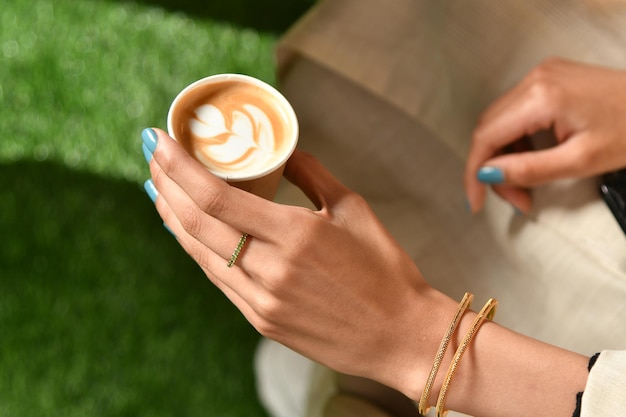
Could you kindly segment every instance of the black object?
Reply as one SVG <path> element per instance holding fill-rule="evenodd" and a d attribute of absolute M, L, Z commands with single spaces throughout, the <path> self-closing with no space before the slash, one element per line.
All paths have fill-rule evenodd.
<path fill-rule="evenodd" d="M 624 232 L 626 235 L 626 169 L 606 174 L 602 176 L 602 180 L 600 186 L 600 193 L 606 203 Z"/>

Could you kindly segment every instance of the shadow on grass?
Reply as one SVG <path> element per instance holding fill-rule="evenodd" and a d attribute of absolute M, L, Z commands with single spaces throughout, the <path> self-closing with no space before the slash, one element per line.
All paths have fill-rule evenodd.
<path fill-rule="evenodd" d="M 258 335 L 220 292 L 214 288 L 166 230 L 140 185 L 73 171 L 55 164 L 24 161 L 0 166 L 0 318 L 0 415 L 22 416 L 39 415 L 90 416 L 262 416 L 263 412 L 255 399 L 251 361 Z"/>
<path fill-rule="evenodd" d="M 290 26 L 314 4 L 316 0 L 210 0 L 206 1 L 196 0 L 116 0 L 124 2 L 133 2 L 162 7 L 171 11 L 177 11 L 202 18 L 207 18 L 230 22 L 236 25 L 251 28 L 262 31 L 277 33 L 282 33 Z"/>

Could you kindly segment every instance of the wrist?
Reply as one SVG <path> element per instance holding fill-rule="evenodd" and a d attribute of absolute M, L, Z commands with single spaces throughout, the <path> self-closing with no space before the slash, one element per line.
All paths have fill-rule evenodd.
<path fill-rule="evenodd" d="M 530 415 L 571 416 L 575 408 L 576 394 L 584 389 L 587 378 L 587 359 L 583 356 L 531 338 L 520 334 L 492 322 L 487 322 L 481 329 L 459 369 L 448 398 L 448 408 L 468 414 L 488 417 L 506 415 L 511 417 Z"/>
<path fill-rule="evenodd" d="M 585 357 L 533 339 L 512 331 L 488 320 L 477 331 L 458 367 L 449 387 L 445 408 L 479 416 L 543 414 L 555 416 L 571 416 L 575 406 L 576 394 L 584 389 L 587 377 Z M 442 306 L 431 310 L 438 312 L 435 316 L 445 316 L 444 321 L 434 319 L 431 323 L 435 338 L 424 336 L 425 344 L 417 349 L 424 357 L 415 360 L 419 364 L 414 370 L 414 376 L 418 381 L 404 385 L 403 392 L 415 401 L 419 401 L 440 343 L 459 305 L 456 301 L 440 299 Z M 433 384 L 428 405 L 435 406 L 450 364 L 458 347 L 472 327 L 477 314 L 468 310 L 463 316 L 451 338 Z"/>
<path fill-rule="evenodd" d="M 394 372 L 394 379 L 390 386 L 395 388 L 414 401 L 418 403 L 424 389 L 443 336 L 446 332 L 458 308 L 458 302 L 430 287 L 427 291 L 421 291 L 418 298 L 414 302 L 406 320 L 408 324 L 404 339 L 398 341 L 398 346 L 402 346 L 404 353 L 399 363 L 400 368 Z M 435 400 L 440 386 L 442 382 L 437 379 L 432 391 Z M 447 355 L 442 362 L 441 369 L 444 374 L 450 360 Z M 448 350 L 457 349 L 453 345 Z"/>

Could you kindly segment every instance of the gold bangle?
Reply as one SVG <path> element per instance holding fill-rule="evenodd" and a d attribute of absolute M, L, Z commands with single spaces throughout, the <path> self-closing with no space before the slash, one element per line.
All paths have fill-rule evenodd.
<path fill-rule="evenodd" d="M 463 355 L 479 329 L 486 319 L 491 320 L 495 314 L 496 309 L 498 302 L 494 299 L 489 299 L 474 320 L 471 327 L 466 334 L 461 344 L 457 349 L 451 363 L 440 391 L 436 406 L 436 413 L 437 417 L 443 417 L 448 413 L 444 409 L 444 405 L 451 381 L 455 373 Z"/>
<path fill-rule="evenodd" d="M 428 412 L 431 407 L 428 404 L 430 398 L 430 394 L 437 374 L 453 335 L 454 334 L 463 315 L 470 305 L 473 299 L 473 294 L 469 293 L 466 293 L 460 303 L 455 315 L 440 344 L 437 352 L 428 378 L 425 387 L 418 404 L 418 410 L 419 414 L 424 415 Z"/>

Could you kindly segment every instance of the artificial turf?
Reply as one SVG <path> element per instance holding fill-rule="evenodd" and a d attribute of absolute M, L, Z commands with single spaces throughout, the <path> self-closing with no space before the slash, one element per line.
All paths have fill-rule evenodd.
<path fill-rule="evenodd" d="M 0 18 L 0 417 L 34 416 L 264 416 L 255 396 L 252 357 L 258 334 L 207 279 L 166 230 L 140 185 L 150 175 L 141 151 L 140 129 L 149 126 L 164 127 L 168 104 L 182 87 L 200 77 L 221 72 L 242 72 L 275 84 L 273 49 L 278 36 L 312 4 L 312 0 L 145 1 L 100 0 L 2 0 Z"/>

